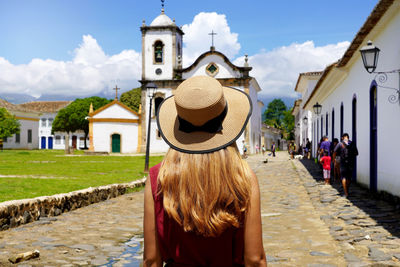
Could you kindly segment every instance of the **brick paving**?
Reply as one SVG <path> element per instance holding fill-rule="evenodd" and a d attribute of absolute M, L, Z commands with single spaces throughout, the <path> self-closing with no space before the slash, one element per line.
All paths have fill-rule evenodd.
<path fill-rule="evenodd" d="M 248 157 L 248 162 L 256 173 L 260 183 L 262 206 L 263 238 L 269 266 L 400 266 L 400 217 L 398 209 L 386 202 L 373 199 L 366 190 L 353 186 L 348 199 L 341 196 L 341 190 L 339 185 L 327 186 L 323 185 L 321 172 L 311 160 L 289 160 L 287 152 L 279 152 L 276 157 L 257 155 Z M 142 234 L 143 192 L 129 194 L 79 209 L 56 217 L 46 218 L 26 225 L 0 232 L 0 266 L 17 266 L 8 262 L 8 258 L 16 254 L 37 249 L 41 252 L 40 258 L 22 262 L 20 266 L 140 266 Z M 262 162 L 268 157 L 268 163 Z"/>

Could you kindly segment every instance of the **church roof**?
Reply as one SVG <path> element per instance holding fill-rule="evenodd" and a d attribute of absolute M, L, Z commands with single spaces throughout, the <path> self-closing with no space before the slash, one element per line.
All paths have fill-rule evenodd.
<path fill-rule="evenodd" d="M 253 68 L 251 67 L 240 67 L 235 65 L 222 53 L 218 51 L 213 50 L 209 50 L 211 51 L 208 51 L 199 56 L 193 64 L 186 68 L 182 69 L 175 69 L 176 72 L 181 72 L 179 73 L 187 72 L 191 71 L 193 69 L 199 64 L 201 60 L 210 55 L 217 55 L 223 58 L 224 62 L 229 65 L 232 69 L 236 70 L 245 74 L 245 76 L 248 76 L 249 71 Z"/>
<path fill-rule="evenodd" d="M 128 111 L 137 116 L 141 116 L 138 113 L 122 103 L 116 99 L 111 102 L 98 109 L 93 112 L 91 112 L 90 111 L 89 116 L 92 117 L 97 114 L 98 114 L 111 106 L 115 104 L 116 104 Z"/>
<path fill-rule="evenodd" d="M 154 19 L 150 25 L 151 26 L 172 26 L 176 24 L 162 11 L 162 12 L 159 16 Z"/>
<path fill-rule="evenodd" d="M 71 103 L 73 101 L 32 101 L 34 102 L 30 102 L 17 105 L 18 106 L 27 109 L 40 112 L 55 113 L 57 112 Z"/>

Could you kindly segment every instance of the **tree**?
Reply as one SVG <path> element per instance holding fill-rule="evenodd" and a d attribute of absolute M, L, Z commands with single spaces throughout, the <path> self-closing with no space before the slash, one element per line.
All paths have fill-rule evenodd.
<path fill-rule="evenodd" d="M 275 99 L 269 103 L 264 113 L 264 119 L 265 117 L 264 123 L 271 126 L 276 128 L 282 130 L 283 134 L 287 140 L 294 140 L 294 117 L 292 114 L 292 108 L 288 109 L 284 103 L 281 99 Z"/>
<path fill-rule="evenodd" d="M 282 129 L 282 122 L 284 117 L 284 113 L 287 109 L 287 108 L 284 102 L 280 99 L 275 99 L 269 103 L 264 113 L 265 123 L 266 124 L 274 127 L 280 129 Z"/>
<path fill-rule="evenodd" d="M 19 121 L 15 118 L 15 116 L 9 113 L 6 108 L 0 107 L 0 136 L 1 150 L 2 148 L 2 143 L 4 138 L 10 137 L 14 134 L 19 134 L 20 132 L 20 125 Z"/>
<path fill-rule="evenodd" d="M 135 88 L 122 94 L 121 93 L 120 101 L 127 106 L 133 110 L 137 112 L 138 112 L 140 104 L 141 104 L 141 88 L 139 87 L 140 88 Z"/>
<path fill-rule="evenodd" d="M 93 104 L 93 109 L 95 110 L 111 102 L 111 100 L 95 96 L 81 99 L 76 99 L 66 107 L 60 110 L 57 114 L 53 123 L 52 128 L 52 133 L 57 132 L 66 132 L 66 153 L 69 153 L 69 133 L 74 132 L 78 130 L 82 130 L 85 134 L 85 141 L 84 145 L 86 149 L 87 147 L 86 141 L 89 131 L 89 124 L 86 118 L 89 112 L 90 104 Z"/>
<path fill-rule="evenodd" d="M 286 133 L 287 133 L 286 139 L 289 140 L 293 140 L 295 139 L 294 132 L 295 122 L 294 124 L 295 119 L 292 113 L 293 108 L 290 109 L 284 112 L 283 123 L 284 128 Z"/>

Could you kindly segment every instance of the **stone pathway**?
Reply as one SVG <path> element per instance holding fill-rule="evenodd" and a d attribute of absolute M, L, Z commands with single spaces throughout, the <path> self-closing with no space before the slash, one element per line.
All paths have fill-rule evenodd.
<path fill-rule="evenodd" d="M 369 191 L 354 184 L 351 185 L 348 198 L 343 197 L 343 191 L 339 182 L 335 183 L 331 186 L 327 186 L 323 185 L 322 173 L 316 164 L 309 160 L 293 161 L 293 162 L 315 208 L 319 211 L 320 217 L 325 223 L 334 239 L 338 242 L 346 260 L 349 266 L 368 266 L 381 264 L 378 266 L 400 266 L 400 209 L 384 201 L 373 199 Z"/>
<path fill-rule="evenodd" d="M 279 152 L 275 158 L 268 156 L 268 163 L 262 163 L 264 158 L 260 155 L 249 157 L 248 161 L 258 176 L 261 192 L 263 233 L 264 249 L 266 250 L 268 266 L 346 266 L 346 262 L 344 258 L 343 253 L 339 245 L 329 233 L 329 229 L 320 218 L 320 215 L 313 205 L 306 190 L 303 186 L 294 163 L 289 159 L 288 154 L 284 152 Z"/>
<path fill-rule="evenodd" d="M 269 266 L 400 266 L 400 218 L 399 211 L 386 202 L 371 199 L 365 190 L 355 187 L 351 188 L 349 199 L 342 197 L 339 186 L 324 186 L 321 177 L 321 172 L 312 161 L 289 160 L 287 152 L 278 152 L 276 158 L 268 157 L 268 163 L 262 163 L 267 156 L 256 155 L 248 158 L 249 163 L 258 176 L 261 190 L 262 206 L 263 238 Z M 140 266 L 142 234 L 143 192 L 129 194 L 89 206 L 55 217 L 43 218 L 39 221 L 8 230 L 0 232 L 0 266 L 18 266 L 8 262 L 8 258 L 17 254 L 38 249 L 40 253 L 40 258 L 22 262 L 19 266 Z"/>
<path fill-rule="evenodd" d="M 22 266 L 92 266 L 108 264 L 112 258 L 115 266 L 121 266 L 133 264 L 139 265 L 141 259 L 123 252 L 132 250 L 140 254 L 140 244 L 143 240 L 142 229 L 143 207 L 143 192 L 138 192 L 117 197 L 103 202 L 90 205 L 56 217 L 42 218 L 38 221 L 0 232 L 0 266 L 20 266 L 17 264 L 13 265 L 7 260 L 11 256 L 36 249 L 40 251 L 40 258 L 19 263 Z"/>

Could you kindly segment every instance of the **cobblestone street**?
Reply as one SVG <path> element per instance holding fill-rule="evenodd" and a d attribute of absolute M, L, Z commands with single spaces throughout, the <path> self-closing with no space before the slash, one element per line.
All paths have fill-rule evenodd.
<path fill-rule="evenodd" d="M 399 210 L 385 202 L 371 199 L 366 190 L 353 186 L 348 199 L 341 196 L 341 189 L 337 184 L 325 186 L 321 178 L 322 173 L 311 160 L 289 160 L 287 152 L 278 152 L 275 158 L 258 155 L 249 157 L 248 161 L 258 176 L 261 192 L 264 248 L 266 252 L 269 266 L 400 266 L 400 219 Z M 17 254 L 38 249 L 40 253 L 40 258 L 22 262 L 20 266 L 75 266 L 79 265 L 140 266 L 142 234 L 143 191 L 122 196 L 73 211 L 56 217 L 44 218 L 36 222 L 0 232 L 0 266 L 18 266 L 9 263 L 8 258 Z M 268 163 L 262 162 L 268 157 Z"/>

